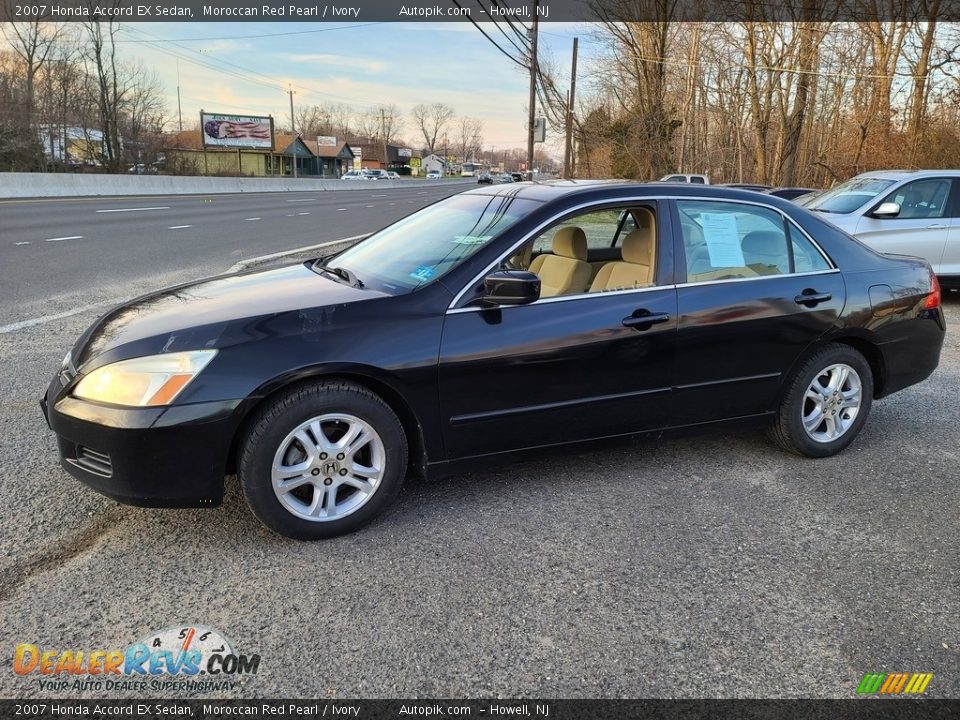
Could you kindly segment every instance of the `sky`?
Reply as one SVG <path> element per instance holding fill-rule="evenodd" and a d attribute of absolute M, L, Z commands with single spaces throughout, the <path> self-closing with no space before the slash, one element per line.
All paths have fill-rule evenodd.
<path fill-rule="evenodd" d="M 288 84 L 293 83 L 295 104 L 345 103 L 359 111 L 393 103 L 400 108 L 406 122 L 401 136 L 413 142 L 420 137 L 410 117 L 410 108 L 419 103 L 445 102 L 457 113 L 483 121 L 485 148 L 525 147 L 528 74 L 502 54 L 470 23 L 232 23 L 123 23 L 119 37 L 122 56 L 154 68 L 166 90 L 168 107 L 176 125 L 178 71 L 184 126 L 195 124 L 201 110 L 234 114 L 271 114 L 285 125 L 289 116 Z M 539 37 L 544 49 L 568 67 L 573 35 L 580 35 L 583 55 L 584 28 L 573 24 L 549 23 Z M 500 33 L 486 24 L 487 33 L 495 37 Z M 199 66 L 201 62 L 224 70 Z"/>

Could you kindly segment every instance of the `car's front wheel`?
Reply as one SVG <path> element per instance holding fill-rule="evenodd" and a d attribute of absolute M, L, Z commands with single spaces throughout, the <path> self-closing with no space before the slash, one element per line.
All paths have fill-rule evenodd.
<path fill-rule="evenodd" d="M 381 398 L 362 386 L 336 381 L 303 385 L 271 401 L 254 419 L 239 449 L 238 474 L 247 502 L 256 516 L 271 529 L 293 539 L 314 540 L 356 531 L 381 513 L 397 495 L 407 470 L 407 443 L 403 427 L 394 412 Z"/>
<path fill-rule="evenodd" d="M 776 443 L 788 451 L 810 457 L 826 457 L 836 454 L 848 446 L 859 433 L 871 408 L 873 393 L 873 375 L 869 364 L 860 352 L 847 345 L 833 343 L 820 349 L 805 361 L 793 377 L 783 398 L 770 434 Z"/>

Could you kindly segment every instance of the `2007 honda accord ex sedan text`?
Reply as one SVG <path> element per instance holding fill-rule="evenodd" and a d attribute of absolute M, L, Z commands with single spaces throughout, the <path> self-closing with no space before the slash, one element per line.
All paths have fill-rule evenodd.
<path fill-rule="evenodd" d="M 41 404 L 58 439 L 63 468 L 83 482 L 120 502 L 144 506 L 207 507 L 221 503 L 225 476 L 236 472 L 252 512 L 271 529 L 293 538 L 316 539 L 354 531 L 385 510 L 409 472 L 460 470 L 547 446 L 694 427 L 766 426 L 779 446 L 804 456 L 823 457 L 838 453 L 857 437 L 874 400 L 926 379 L 937 366 L 946 329 L 936 277 L 923 259 L 879 255 L 807 210 L 775 197 L 710 186 L 568 182 L 485 186 L 432 204 L 333 257 L 189 283 L 138 298 L 105 314 L 82 336 L 64 360 Z"/>

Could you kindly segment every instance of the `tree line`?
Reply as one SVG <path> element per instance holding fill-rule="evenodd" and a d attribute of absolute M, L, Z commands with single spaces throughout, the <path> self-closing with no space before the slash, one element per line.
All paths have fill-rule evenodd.
<path fill-rule="evenodd" d="M 940 0 L 890 3 L 891 18 L 867 22 L 832 22 L 821 19 L 826 13 L 822 0 L 806 0 L 804 16 L 793 22 L 764 22 L 761 4 L 752 22 L 708 23 L 675 22 L 676 0 L 656 0 L 660 20 L 640 23 L 616 21 L 618 5 L 635 0 L 606 0 L 595 7 L 602 23 L 589 39 L 598 53 L 581 78 L 573 114 L 576 175 L 651 179 L 673 172 L 708 172 L 712 180 L 819 187 L 870 169 L 957 167 L 960 163 L 960 28 L 956 23 L 938 23 Z M 556 58 L 545 58 L 541 70 L 540 101 L 554 128 L 562 128 L 567 111 L 566 79 Z"/>
<path fill-rule="evenodd" d="M 0 28 L 7 48 L 0 48 L 0 170 L 49 170 L 66 169 L 66 157 L 51 148 L 68 147 L 71 141 L 85 140 L 86 153 L 106 171 L 124 171 L 130 163 L 152 162 L 160 151 L 160 135 L 169 118 L 161 84 L 156 74 L 142 64 L 119 58 L 115 39 L 120 25 L 113 22 L 67 23 L 31 22 L 4 23 Z M 72 137 L 72 127 L 87 132 L 87 138 Z"/>

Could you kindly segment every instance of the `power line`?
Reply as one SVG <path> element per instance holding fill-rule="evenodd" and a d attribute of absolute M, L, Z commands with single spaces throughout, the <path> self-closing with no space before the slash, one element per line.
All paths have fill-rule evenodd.
<path fill-rule="evenodd" d="M 498 51 L 510 60 L 520 66 L 526 68 L 526 64 L 520 61 L 515 58 L 488 35 L 479 24 L 475 21 L 471 15 L 467 14 L 467 18 L 472 25 L 481 32 L 481 33 Z M 458 0 L 452 0 L 453 4 L 462 10 L 465 10 Z"/>

